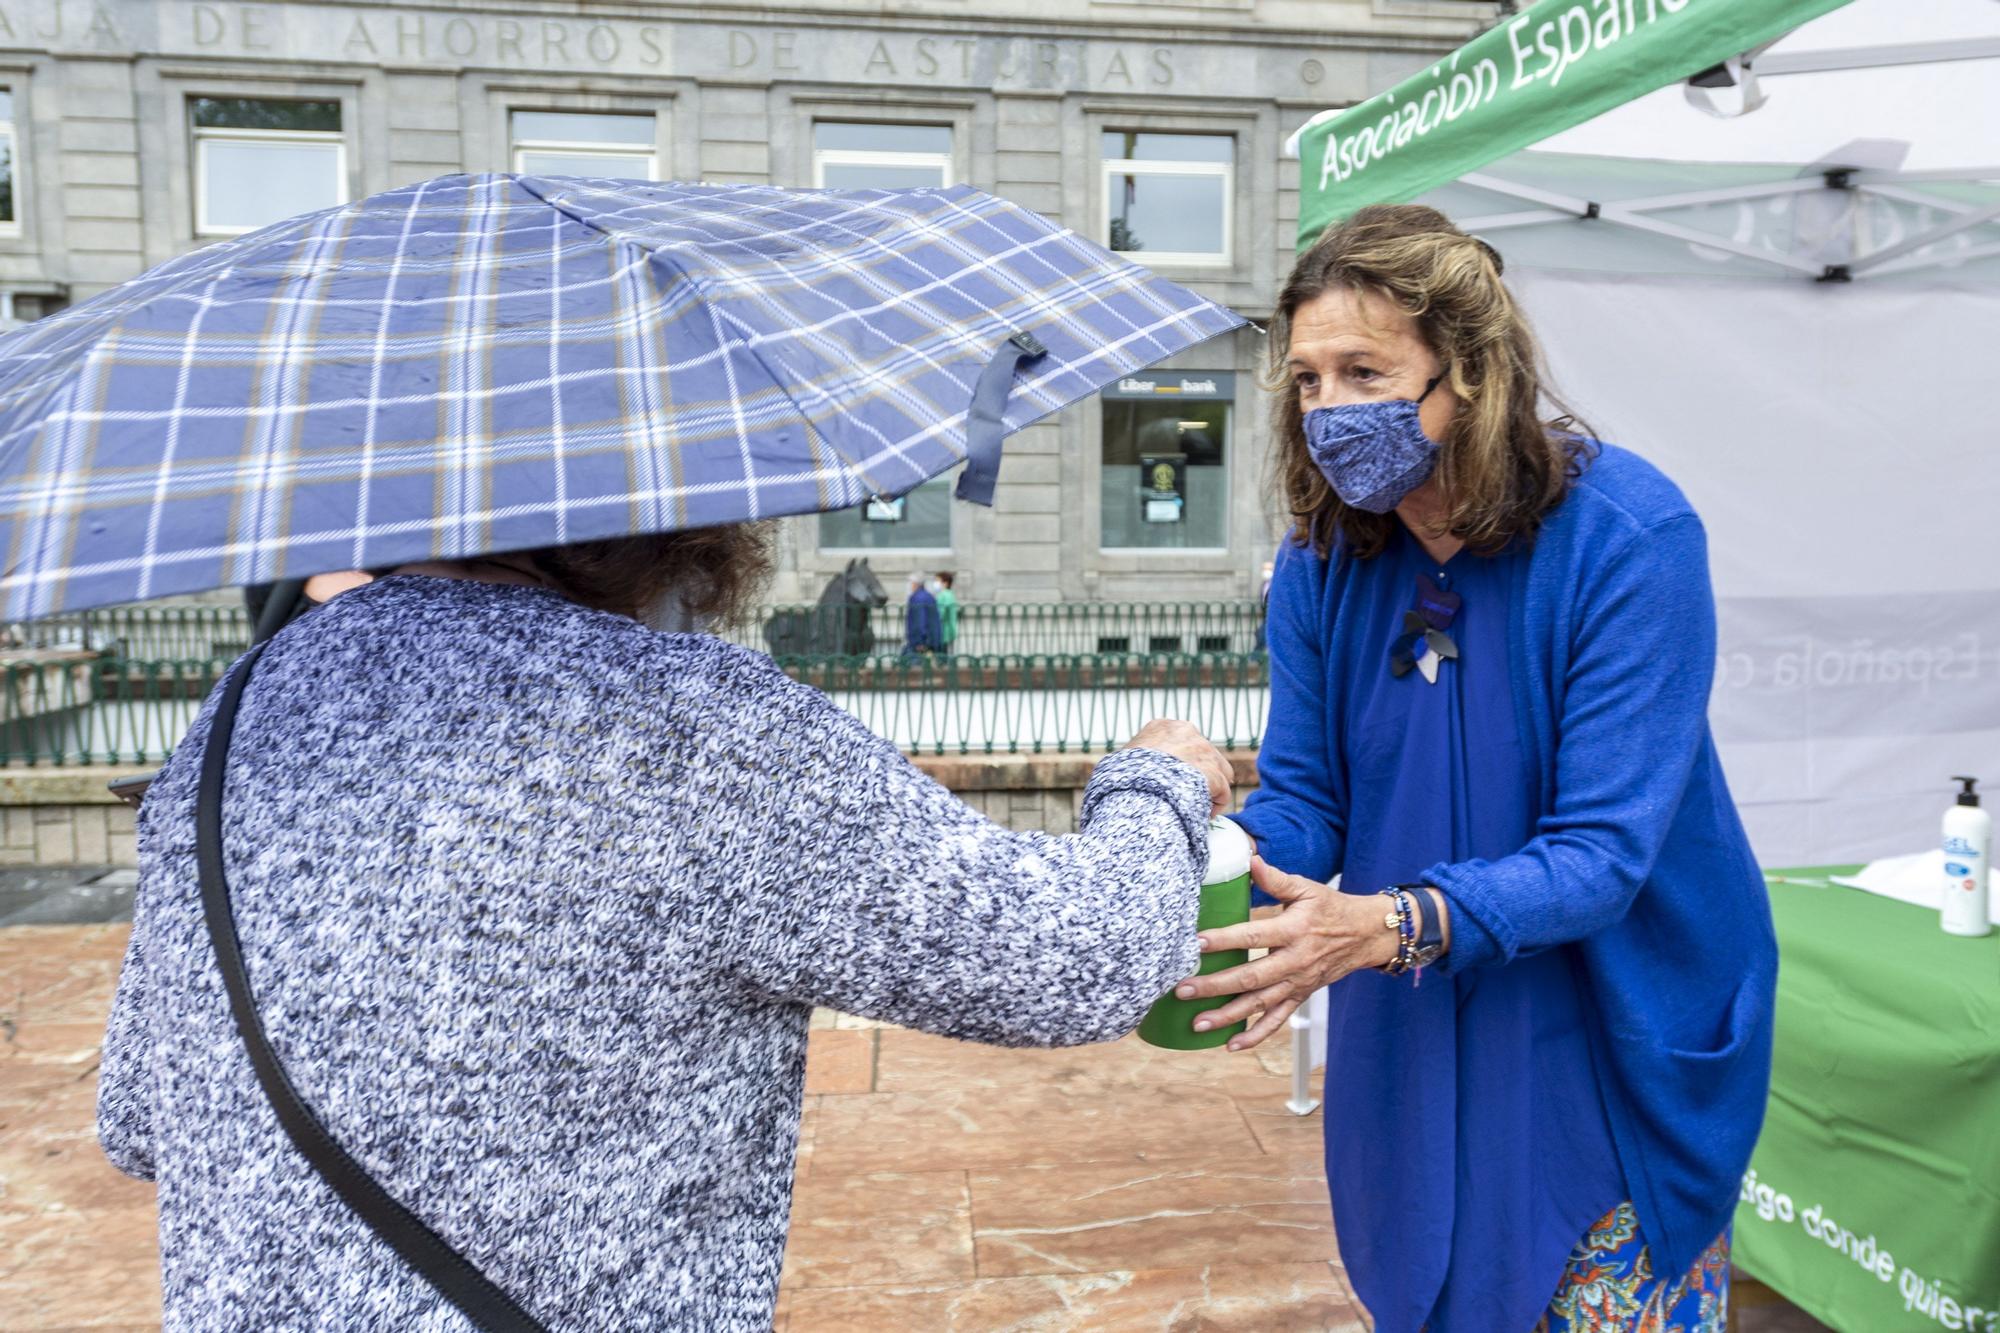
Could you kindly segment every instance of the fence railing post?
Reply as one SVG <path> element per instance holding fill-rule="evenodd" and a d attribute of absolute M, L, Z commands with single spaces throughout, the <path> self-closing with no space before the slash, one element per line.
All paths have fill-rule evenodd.
<path fill-rule="evenodd" d="M 972 603 L 962 605 L 957 653 L 936 658 L 903 654 L 902 607 L 856 608 L 875 637 L 871 652 L 851 655 L 817 652 L 778 658 L 788 673 L 826 692 L 900 747 L 933 753 L 1070 752 L 1114 747 L 1152 715 L 1186 715 L 1221 745 L 1252 746 L 1261 737 L 1268 703 L 1266 657 L 1257 644 L 1261 606 L 1247 601 L 1214 603 Z M 0 766 L 57 763 L 157 763 L 167 756 L 206 695 L 249 640 L 249 621 L 240 606 L 114 608 L 7 627 L 18 656 L 0 662 Z M 844 608 L 772 607 L 736 641 L 754 640 L 772 615 L 796 611 L 808 641 L 839 643 L 855 623 Z M 52 647 L 84 656 L 38 661 Z"/>

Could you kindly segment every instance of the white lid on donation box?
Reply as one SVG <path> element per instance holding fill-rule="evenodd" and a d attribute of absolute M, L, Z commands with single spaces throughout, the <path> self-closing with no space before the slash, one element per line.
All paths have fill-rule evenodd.
<path fill-rule="evenodd" d="M 1252 851 L 1250 838 L 1242 828 L 1227 818 L 1218 817 L 1210 820 L 1208 828 L 1209 866 L 1203 885 L 1222 884 L 1249 874 Z"/>

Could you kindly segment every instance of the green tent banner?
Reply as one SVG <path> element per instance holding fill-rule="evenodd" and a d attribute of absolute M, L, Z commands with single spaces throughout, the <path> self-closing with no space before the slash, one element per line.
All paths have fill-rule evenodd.
<path fill-rule="evenodd" d="M 1326 226 L 1369 204 L 1405 201 L 1616 106 L 1754 49 L 1849 0 L 1540 0 L 1384 94 L 1306 126 L 1300 135 L 1301 183 L 1300 247 L 1308 245 Z"/>

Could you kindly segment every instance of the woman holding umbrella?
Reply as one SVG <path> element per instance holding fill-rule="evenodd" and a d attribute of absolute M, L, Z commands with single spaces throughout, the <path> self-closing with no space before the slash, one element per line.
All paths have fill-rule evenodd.
<path fill-rule="evenodd" d="M 766 564 L 766 533 L 744 526 L 413 566 L 342 594 L 268 643 L 228 745 L 225 863 L 267 1030 L 288 1078 L 357 1165 L 541 1327 L 768 1330 L 784 1247 L 808 1015 L 815 1004 L 995 1045 L 1060 1045 L 1115 1039 L 1196 962 L 1194 916 L 1209 814 L 1227 801 L 1227 764 L 1187 723 L 1155 722 L 1093 774 L 1076 837 L 1009 832 L 972 811 L 818 692 L 789 680 L 769 658 L 704 635 L 655 633 L 640 622 L 730 614 L 754 595 Z M 126 1172 L 158 1181 L 167 1323 L 210 1328 L 443 1328 L 438 1300 L 289 1148 L 233 1038 L 198 906 L 198 759 L 215 741 L 213 700 L 148 794 L 141 816 L 144 889 L 104 1048 L 99 1127 L 106 1154 Z"/>
<path fill-rule="evenodd" d="M 1210 814 L 1228 794 L 1223 760 L 1184 723 L 1152 724 L 1096 768 L 1075 837 L 1010 832 L 984 820 L 770 658 L 683 630 L 746 602 L 766 564 L 767 518 L 851 507 L 959 468 L 958 496 L 990 505 L 1006 433 L 1243 321 L 1019 207 L 971 189 L 833 192 L 495 175 L 426 181 L 217 244 L 0 340 L 0 601 L 9 619 L 343 569 L 384 572 L 251 649 L 206 705 L 143 804 L 136 922 L 103 1053 L 99 1133 L 114 1163 L 158 1182 L 166 1325 L 202 1329 L 769 1329 L 785 1238 L 808 1018 L 816 1003 L 993 1044 L 1065 1044 L 1116 1037 L 1197 960 L 1193 928 Z"/>
<path fill-rule="evenodd" d="M 1257 885 L 1286 906 L 1276 917 L 1205 935 L 1204 950 L 1266 946 L 1266 958 L 1184 984 L 1184 995 L 1241 994 L 1210 1021 L 1264 1015 L 1235 1045 L 1260 1042 L 1317 988 L 1331 986 L 1325 1129 L 1336 1225 L 1349 1274 L 1382 1333 L 1719 1329 L 1725 1313 L 1730 1213 L 1760 1125 L 1768 1079 L 1776 951 L 1762 879 L 1734 810 L 1705 722 L 1716 635 L 1701 523 L 1674 484 L 1633 454 L 1588 440 L 1568 417 L 1546 420 L 1536 347 L 1491 249 L 1422 206 L 1366 207 L 1303 253 L 1280 297 L 1271 339 L 1284 496 L 1296 523 L 1275 567 L 1268 624 L 1274 702 L 1256 790 L 1239 820 L 1258 842 Z"/>

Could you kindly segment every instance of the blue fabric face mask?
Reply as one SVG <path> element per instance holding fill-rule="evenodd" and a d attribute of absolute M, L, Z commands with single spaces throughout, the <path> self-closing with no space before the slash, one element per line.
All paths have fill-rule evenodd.
<path fill-rule="evenodd" d="M 1372 513 L 1389 513 L 1428 478 L 1436 467 L 1439 446 L 1423 432 L 1418 408 L 1441 380 L 1443 375 L 1432 378 L 1418 398 L 1368 402 L 1311 409 L 1304 417 L 1305 437 L 1314 462 L 1344 503 Z"/>

